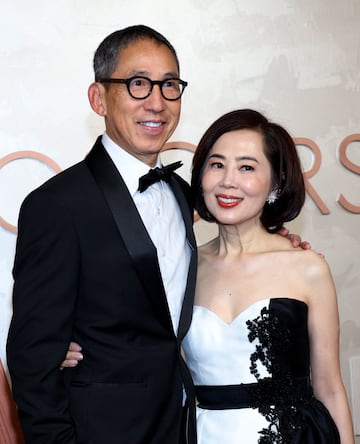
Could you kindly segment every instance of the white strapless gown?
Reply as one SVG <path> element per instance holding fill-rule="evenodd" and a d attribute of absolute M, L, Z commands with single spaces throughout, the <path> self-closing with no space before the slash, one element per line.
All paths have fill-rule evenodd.
<path fill-rule="evenodd" d="M 309 381 L 309 345 L 307 329 L 307 305 L 301 301 L 286 298 L 262 299 L 241 312 L 229 325 L 208 309 L 200 306 L 194 306 L 193 320 L 188 333 L 183 342 L 187 363 L 192 374 L 195 386 L 221 386 L 256 383 L 256 398 L 264 413 L 270 411 L 275 422 L 269 422 L 257 408 L 236 408 L 221 410 L 210 410 L 197 407 L 198 444 L 256 444 L 260 441 L 266 443 L 325 444 L 340 443 L 338 432 L 334 423 L 324 405 L 313 397 L 310 382 L 297 393 L 291 392 L 293 385 L 302 380 Z M 266 357 L 270 358 L 271 365 L 266 368 L 262 363 L 260 358 L 256 360 L 256 377 L 250 372 L 251 360 L 258 344 Z M 270 380 L 274 383 L 267 393 L 262 383 Z M 268 348 L 262 345 L 271 337 L 271 352 L 267 355 Z M 266 393 L 271 401 L 267 402 L 264 397 Z M 252 333 L 251 342 L 249 338 L 250 329 Z"/>
<path fill-rule="evenodd" d="M 229 325 L 207 308 L 199 306 L 194 307 L 192 324 L 188 333 L 183 342 L 186 360 L 192 374 L 195 385 L 228 385 L 244 383 L 253 383 L 258 382 L 250 372 L 249 356 L 255 351 L 256 341 L 250 343 L 248 339 L 248 330 L 246 326 L 246 320 L 255 318 L 263 307 L 267 305 L 267 301 L 262 300 L 250 306 L 236 318 Z M 197 408 L 197 418 L 198 444 L 255 444 L 259 438 L 258 431 L 268 425 L 266 419 L 254 409 L 208 410 Z M 269 376 L 266 370 L 262 365 L 261 370 L 261 376 Z"/>

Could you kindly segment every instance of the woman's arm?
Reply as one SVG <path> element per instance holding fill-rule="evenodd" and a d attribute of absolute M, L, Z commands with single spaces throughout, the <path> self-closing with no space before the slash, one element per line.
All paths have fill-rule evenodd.
<path fill-rule="evenodd" d="M 315 396 L 326 406 L 335 422 L 339 431 L 341 439 L 341 444 L 354 444 L 354 434 L 350 411 L 344 386 L 341 375 L 339 356 L 339 321 L 336 291 L 329 267 L 325 260 L 312 252 L 308 252 L 311 262 L 310 267 L 307 268 L 306 279 L 309 285 L 309 327 L 311 370 L 313 387 Z"/>

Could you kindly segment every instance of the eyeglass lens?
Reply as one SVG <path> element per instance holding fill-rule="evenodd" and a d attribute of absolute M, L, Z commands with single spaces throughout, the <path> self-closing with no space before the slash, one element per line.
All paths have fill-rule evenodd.
<path fill-rule="evenodd" d="M 152 88 L 152 84 L 150 79 L 144 78 L 138 77 L 140 78 L 135 77 L 129 82 L 128 86 L 130 94 L 135 98 L 144 98 L 150 95 Z M 183 86 L 178 79 L 169 79 L 163 81 L 159 84 L 162 94 L 166 99 L 173 100 L 179 98 L 181 95 L 183 90 Z"/>

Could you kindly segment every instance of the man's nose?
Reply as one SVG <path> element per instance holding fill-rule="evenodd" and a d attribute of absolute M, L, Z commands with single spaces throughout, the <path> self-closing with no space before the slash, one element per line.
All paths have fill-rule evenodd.
<path fill-rule="evenodd" d="M 155 86 L 154 84 L 151 93 L 145 100 L 145 108 L 147 109 L 151 108 L 150 109 L 157 112 L 162 111 L 165 107 L 165 105 L 166 101 L 162 95 L 160 85 L 156 84 Z"/>

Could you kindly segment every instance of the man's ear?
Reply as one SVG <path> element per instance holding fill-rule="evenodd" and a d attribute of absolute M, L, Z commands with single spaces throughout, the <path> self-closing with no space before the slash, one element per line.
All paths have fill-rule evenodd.
<path fill-rule="evenodd" d="M 97 82 L 94 82 L 89 86 L 88 91 L 88 97 L 90 104 L 92 108 L 98 115 L 102 116 L 106 116 L 106 108 L 105 89 L 103 85 Z"/>

